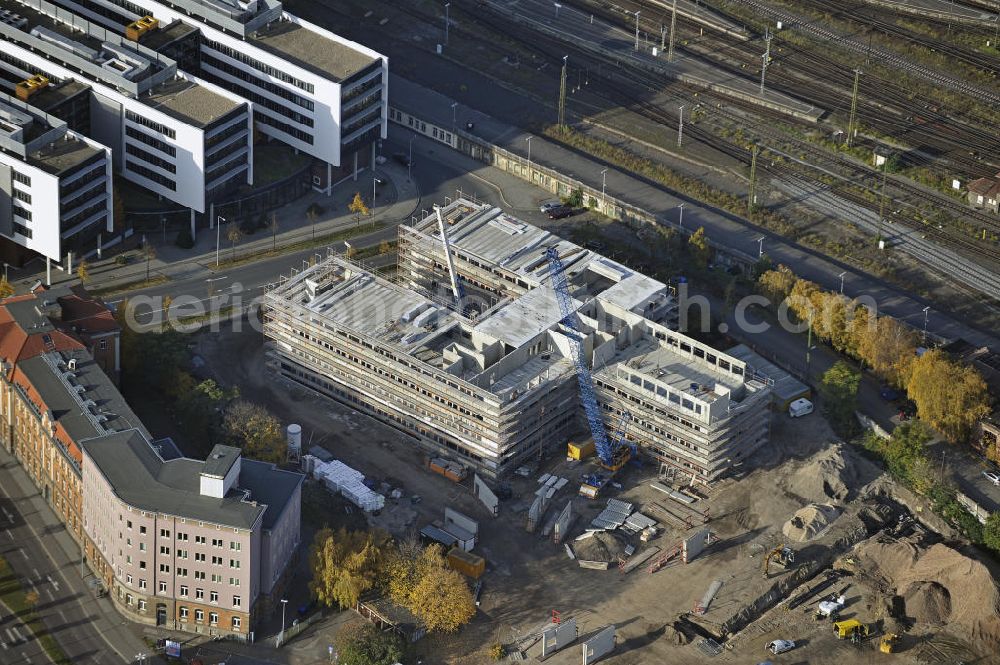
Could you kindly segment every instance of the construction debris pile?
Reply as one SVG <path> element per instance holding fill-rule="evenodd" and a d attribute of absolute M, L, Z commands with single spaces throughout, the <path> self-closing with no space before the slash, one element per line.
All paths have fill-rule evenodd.
<path fill-rule="evenodd" d="M 836 444 L 828 447 L 802 462 L 798 468 L 788 477 L 787 490 L 791 493 L 808 500 L 819 501 L 829 500 L 846 501 L 851 494 L 851 488 L 859 488 L 858 460 L 855 452 L 845 444 Z"/>
<path fill-rule="evenodd" d="M 972 641 L 974 646 L 985 652 L 996 653 L 1000 648 L 1000 590 L 987 567 L 981 562 L 940 542 L 924 550 L 911 541 L 887 541 L 875 540 L 861 543 L 854 551 L 860 567 L 877 572 L 902 600 L 905 616 L 915 622 L 914 629 L 930 628 L 935 625 L 946 624 L 951 633 Z"/>
<path fill-rule="evenodd" d="M 314 464 L 312 471 L 314 477 L 322 481 L 329 491 L 340 494 L 349 501 L 366 512 L 376 512 L 385 507 L 385 497 L 365 485 L 365 476 L 360 472 L 338 460 L 332 460 L 328 462 L 321 462 L 317 460 Z"/>
<path fill-rule="evenodd" d="M 805 542 L 815 539 L 825 531 L 841 514 L 841 509 L 830 504 L 809 504 L 795 513 L 792 518 L 785 523 L 782 530 L 785 536 L 790 540 L 796 542 Z"/>

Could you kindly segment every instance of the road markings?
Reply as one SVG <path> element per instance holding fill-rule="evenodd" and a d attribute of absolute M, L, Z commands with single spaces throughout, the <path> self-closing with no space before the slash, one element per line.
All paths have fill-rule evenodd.
<path fill-rule="evenodd" d="M 21 549 L 19 550 L 25 560 L 29 560 L 29 556 L 28 555 L 24 549 Z"/>
<path fill-rule="evenodd" d="M 45 590 L 49 597 L 51 601 L 55 602 L 55 596 L 50 588 L 47 587 Z"/>
<path fill-rule="evenodd" d="M 25 661 L 27 663 L 30 665 L 32 662 L 31 660 L 26 653 L 22 651 L 21 654 L 22 657 Z"/>
<path fill-rule="evenodd" d="M 4 506 L 3 511 L 8 520 L 9 521 L 13 523 L 14 522 L 14 518 L 12 514 L 10 513 L 6 507 L 5 508 Z"/>
<path fill-rule="evenodd" d="M 7 530 L 5 530 L 10 540 L 13 541 L 15 540 L 13 535 L 11 531 Z"/>
<path fill-rule="evenodd" d="M 17 640 L 16 636 L 13 634 L 10 628 L 6 628 L 6 633 L 8 637 L 8 639 L 12 644 L 16 644 Z"/>
<path fill-rule="evenodd" d="M 53 580 L 51 576 L 47 574 L 46 578 L 52 585 L 56 591 L 59 591 L 59 585 L 57 581 Z"/>
<path fill-rule="evenodd" d="M 38 581 L 41 581 L 42 577 L 37 568 L 33 568 L 32 570 L 34 573 Z"/>

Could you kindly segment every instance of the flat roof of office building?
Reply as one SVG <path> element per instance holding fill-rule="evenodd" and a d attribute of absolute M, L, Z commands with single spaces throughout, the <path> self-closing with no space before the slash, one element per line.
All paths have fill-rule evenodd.
<path fill-rule="evenodd" d="M 71 170 L 97 155 L 103 153 L 103 151 L 74 136 L 67 134 L 50 146 L 45 147 L 28 155 L 28 162 L 55 176 Z"/>
<path fill-rule="evenodd" d="M 193 81 L 182 79 L 171 79 L 152 89 L 150 94 L 140 97 L 144 103 L 177 119 L 200 128 L 203 128 L 234 110 L 242 103 L 219 94 Z"/>
<path fill-rule="evenodd" d="M 350 45 L 336 41 L 297 23 L 289 21 L 274 21 L 256 33 L 253 43 L 266 50 L 280 56 L 305 69 L 336 82 L 342 81 L 357 73 L 370 65 L 378 59 Z"/>
<path fill-rule="evenodd" d="M 52 83 L 30 96 L 27 103 L 47 113 L 67 100 L 86 92 L 90 91 L 90 86 L 73 79 L 67 79 L 57 83 Z M 8 80 L 17 83 L 12 76 L 3 76 Z"/>
<path fill-rule="evenodd" d="M 141 45 L 158 52 L 164 47 L 186 37 L 192 33 L 198 31 L 197 27 L 192 26 L 181 20 L 176 20 L 165 26 L 162 25 L 155 30 L 151 30 L 140 37 L 139 42 Z"/>

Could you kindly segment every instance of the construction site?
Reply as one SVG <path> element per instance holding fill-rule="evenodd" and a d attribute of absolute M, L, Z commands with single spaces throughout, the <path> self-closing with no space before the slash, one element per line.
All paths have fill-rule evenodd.
<path fill-rule="evenodd" d="M 1000 647 L 1000 596 L 995 563 L 968 546 L 923 501 L 888 478 L 853 446 L 839 442 L 821 415 L 790 419 L 781 385 L 754 366 L 753 354 L 729 355 L 674 330 L 676 307 L 669 287 L 492 208 L 459 200 L 400 230 L 397 279 L 387 280 L 335 253 L 272 286 L 265 297 L 265 343 L 255 334 L 203 339 L 198 352 L 214 362 L 221 383 L 237 385 L 310 433 L 304 450 L 328 467 L 342 460 L 382 494 L 367 513 L 368 523 L 401 538 L 417 536 L 447 545 L 455 568 L 475 579 L 478 616 L 457 635 L 423 637 L 419 645 L 435 662 L 480 664 L 497 642 L 509 659 L 563 663 L 715 662 L 842 663 L 846 657 L 873 663 L 993 662 Z"/>

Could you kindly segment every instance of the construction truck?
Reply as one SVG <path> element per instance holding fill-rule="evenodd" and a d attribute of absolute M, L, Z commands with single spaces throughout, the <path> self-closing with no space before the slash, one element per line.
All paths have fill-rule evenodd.
<path fill-rule="evenodd" d="M 850 639 L 855 642 L 859 641 L 869 636 L 870 630 L 869 626 L 856 619 L 848 619 L 850 620 L 838 621 L 833 624 L 835 635 L 840 639 Z"/>
<path fill-rule="evenodd" d="M 795 552 L 789 547 L 784 544 L 781 544 L 768 553 L 763 562 L 763 575 L 765 579 L 769 578 L 769 573 L 772 562 L 784 568 L 790 567 L 795 562 Z"/>
<path fill-rule="evenodd" d="M 826 600 L 820 602 L 814 616 L 817 619 L 829 618 L 835 620 L 838 618 L 840 611 L 844 606 L 846 602 L 845 596 L 841 595 L 840 596 Z"/>
<path fill-rule="evenodd" d="M 900 638 L 898 634 L 894 633 L 887 633 L 880 638 L 879 651 L 887 654 L 895 652 L 895 648 Z"/>

